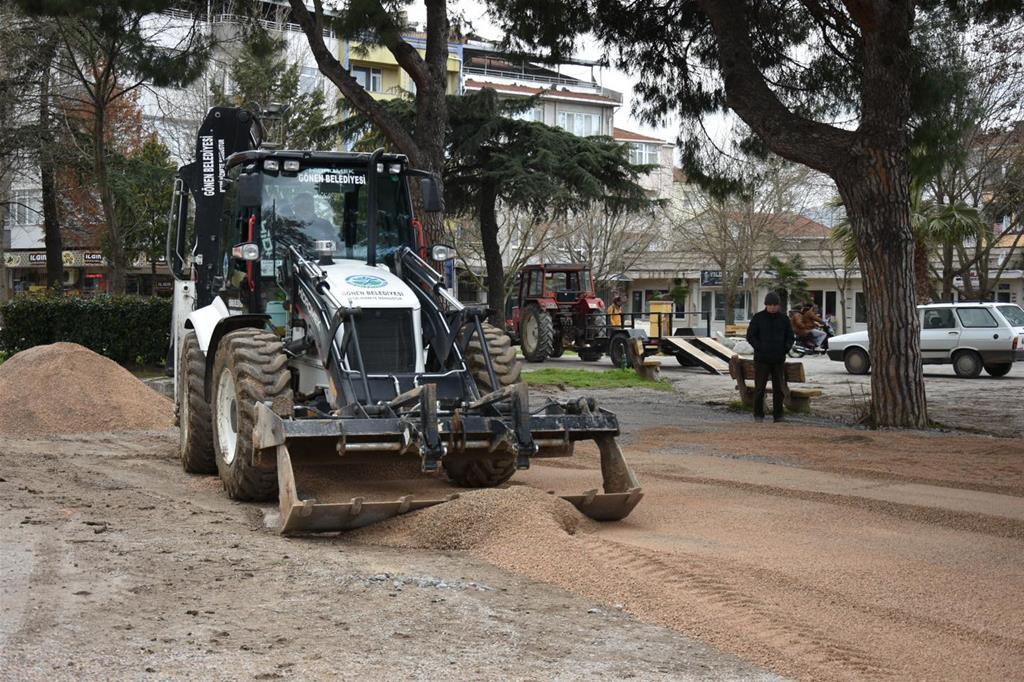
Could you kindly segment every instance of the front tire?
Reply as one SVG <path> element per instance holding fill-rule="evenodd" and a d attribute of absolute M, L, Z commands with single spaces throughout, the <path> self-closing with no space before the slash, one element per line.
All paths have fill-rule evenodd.
<path fill-rule="evenodd" d="M 983 368 L 983 363 L 980 356 L 975 351 L 962 351 L 953 356 L 953 367 L 957 376 L 963 378 L 975 378 L 979 376 Z"/>
<path fill-rule="evenodd" d="M 205 373 L 205 357 L 200 348 L 196 333 L 189 332 L 183 337 L 178 362 L 178 384 L 177 388 L 179 420 L 179 458 L 185 472 L 195 474 L 217 474 L 217 467 L 214 449 L 210 406 L 205 397 L 204 387 Z"/>
<path fill-rule="evenodd" d="M 509 336 L 502 330 L 484 322 L 483 328 L 488 350 L 491 356 L 498 387 L 492 387 L 479 339 L 476 335 L 466 346 L 466 362 L 481 394 L 485 394 L 520 381 L 522 364 L 517 358 Z M 459 486 L 469 488 L 496 487 L 509 480 L 516 470 L 514 457 L 507 454 L 479 457 L 464 455 L 449 455 L 444 457 L 443 464 L 448 479 Z"/>
<path fill-rule="evenodd" d="M 465 357 L 468 367 L 482 396 L 519 381 L 523 364 L 516 358 L 516 351 L 508 334 L 499 328 L 483 322 L 482 327 L 499 386 L 492 386 L 485 362 L 480 340 L 475 334 L 466 347 Z"/>
<path fill-rule="evenodd" d="M 524 356 L 528 362 L 543 362 L 551 353 L 553 346 L 554 331 L 551 316 L 536 304 L 529 304 L 523 309 L 520 325 L 521 347 Z"/>
<path fill-rule="evenodd" d="M 864 350 L 860 348 L 852 348 L 845 353 L 844 358 L 844 364 L 846 369 L 849 374 L 858 375 L 864 375 L 868 373 L 870 369 L 870 358 Z"/>
<path fill-rule="evenodd" d="M 1000 363 L 996 364 L 986 364 L 984 367 L 985 371 L 992 377 L 996 378 L 1004 376 L 1009 372 L 1012 367 L 1012 363 Z"/>
<path fill-rule="evenodd" d="M 277 496 L 276 461 L 259 467 L 254 464 L 253 432 L 257 403 L 268 402 L 278 415 L 291 415 L 293 399 L 290 374 L 280 339 L 272 333 L 250 328 L 234 331 L 224 336 L 219 344 L 214 365 L 212 403 L 213 441 L 216 454 L 216 465 L 225 489 L 232 499 L 248 501 L 267 501 Z"/>

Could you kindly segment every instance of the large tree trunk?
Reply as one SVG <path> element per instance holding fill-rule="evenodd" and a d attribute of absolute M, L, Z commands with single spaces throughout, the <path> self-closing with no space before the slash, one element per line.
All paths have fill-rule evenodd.
<path fill-rule="evenodd" d="M 867 305 L 867 316 L 872 370 L 871 393 L 871 419 L 874 426 L 906 426 L 924 428 L 928 425 L 920 348 L 920 330 L 916 307 L 914 256 L 915 245 L 911 225 L 909 192 L 910 178 L 906 156 L 880 149 L 865 149 L 852 161 L 850 171 L 837 177 L 837 184 L 857 239 L 858 253 Z"/>
<path fill-rule="evenodd" d="M 490 321 L 497 326 L 504 328 L 504 308 L 505 302 L 504 279 L 504 270 L 498 236 L 497 203 L 497 190 L 492 182 L 486 182 L 482 185 L 478 200 L 478 209 L 482 244 L 486 269 L 487 305 L 493 312 Z"/>
<path fill-rule="evenodd" d="M 41 64 L 38 111 L 38 160 L 40 176 L 43 216 L 44 240 L 46 255 L 47 283 L 49 288 L 58 292 L 63 291 L 63 246 L 59 220 L 55 178 L 56 171 L 53 155 L 53 134 L 50 110 L 51 65 L 56 51 L 55 44 L 51 38 L 46 44 Z"/>

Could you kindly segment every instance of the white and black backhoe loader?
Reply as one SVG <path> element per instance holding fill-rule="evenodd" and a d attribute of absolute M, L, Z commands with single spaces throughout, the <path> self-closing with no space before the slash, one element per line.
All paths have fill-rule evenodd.
<path fill-rule="evenodd" d="M 181 463 L 191 473 L 218 473 L 232 499 L 260 501 L 279 495 L 282 533 L 331 531 L 361 526 L 453 498 L 458 488 L 498 486 L 537 457 L 570 456 L 576 441 L 593 439 L 600 448 L 604 489 L 564 497 L 589 516 L 607 521 L 626 517 L 643 495 L 616 443 L 617 417 L 586 399 L 531 406 L 509 336 L 485 322 L 488 310 L 460 305 L 427 262 L 428 249 L 412 209 L 409 181 L 420 182 L 425 211 L 441 209 L 435 177 L 409 167 L 406 157 L 377 151 L 371 154 L 260 149 L 262 130 L 259 120 L 243 109 L 213 108 L 199 131 L 195 161 L 178 170 L 170 219 L 167 260 L 176 279 L 172 336 Z M 429 253 L 435 261 L 450 258 L 451 248 L 436 244 Z"/>

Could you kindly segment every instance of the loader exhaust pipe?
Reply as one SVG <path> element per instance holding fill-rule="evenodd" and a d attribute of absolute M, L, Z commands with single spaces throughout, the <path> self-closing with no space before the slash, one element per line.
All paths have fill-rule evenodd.
<path fill-rule="evenodd" d="M 377 165 L 384 152 L 384 148 L 378 148 L 370 156 L 366 171 L 367 179 L 367 265 L 376 266 L 376 256 L 378 233 L 378 180 Z"/>

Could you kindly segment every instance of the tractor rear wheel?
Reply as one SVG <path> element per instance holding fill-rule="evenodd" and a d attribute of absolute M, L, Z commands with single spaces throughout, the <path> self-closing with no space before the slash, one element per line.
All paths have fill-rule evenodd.
<path fill-rule="evenodd" d="M 467 345 L 466 354 L 467 364 L 481 394 L 485 394 L 520 381 L 522 364 L 516 357 L 516 352 L 509 336 L 502 330 L 484 322 L 483 330 L 499 386 L 492 386 L 478 337 L 474 336 Z M 515 472 L 515 458 L 508 454 L 479 457 L 463 455 L 449 455 L 444 458 L 443 464 L 447 477 L 458 486 L 470 488 L 494 487 L 507 481 Z"/>
<path fill-rule="evenodd" d="M 279 337 L 272 333 L 252 328 L 232 332 L 224 336 L 218 346 L 214 367 L 212 401 L 213 440 L 216 453 L 216 465 L 225 489 L 232 500 L 261 501 L 272 499 L 277 495 L 276 463 L 260 466 L 254 465 L 253 428 L 255 424 L 257 402 L 268 402 L 277 414 L 284 416 L 292 412 L 291 376 Z"/>
<path fill-rule="evenodd" d="M 519 381 L 522 365 L 516 356 L 516 351 L 508 334 L 501 329 L 488 323 L 483 323 L 482 327 L 499 386 L 492 386 L 479 339 L 476 335 L 467 344 L 465 358 L 469 369 L 481 394 L 489 393 Z"/>
<path fill-rule="evenodd" d="M 526 360 L 530 362 L 543 362 L 551 353 L 553 347 L 554 331 L 552 317 L 535 303 L 532 303 L 523 308 L 520 325 L 521 349 Z"/>
<path fill-rule="evenodd" d="M 205 397 L 204 389 L 205 367 L 205 357 L 200 348 L 196 334 L 188 331 L 182 340 L 178 368 L 177 400 L 179 428 L 179 456 L 184 472 L 198 474 L 216 474 L 217 470 L 213 442 L 210 406 Z"/>

